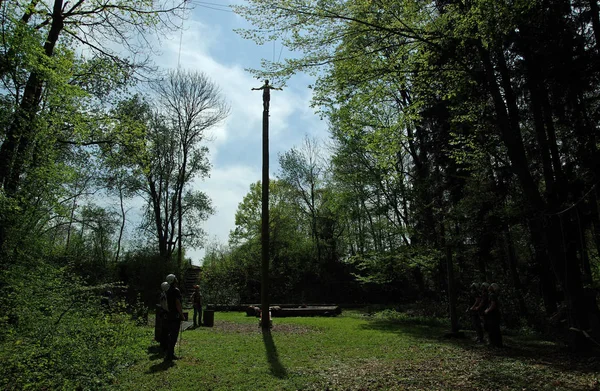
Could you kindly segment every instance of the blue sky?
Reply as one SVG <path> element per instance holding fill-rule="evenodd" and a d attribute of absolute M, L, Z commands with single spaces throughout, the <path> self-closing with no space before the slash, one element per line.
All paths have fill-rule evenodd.
<path fill-rule="evenodd" d="M 232 30 L 249 26 L 246 21 L 235 13 L 208 8 L 227 8 L 193 0 L 192 4 L 194 8 L 184 22 L 183 34 L 176 32 L 160 39 L 160 53 L 155 59 L 156 65 L 166 69 L 177 67 L 179 57 L 181 68 L 201 71 L 208 75 L 220 88 L 231 109 L 229 117 L 219 126 L 211 130 L 212 140 L 207 142 L 210 152 L 212 167 L 210 178 L 193 183 L 195 187 L 207 193 L 213 202 L 217 212 L 205 223 L 204 228 L 210 241 L 227 243 L 229 232 L 235 226 L 235 212 L 251 184 L 261 179 L 262 111 L 262 96 L 260 91 L 251 91 L 251 87 L 260 87 L 262 82 L 252 77 L 244 68 L 259 68 L 261 59 L 285 58 L 291 54 L 278 43 L 270 43 L 260 46 L 240 36 Z M 278 155 L 295 146 L 300 146 L 306 135 L 325 141 L 328 137 L 326 122 L 319 119 L 310 106 L 311 90 L 307 87 L 315 81 L 308 76 L 300 74 L 292 77 L 283 91 L 275 91 L 271 93 L 270 114 L 270 174 L 273 179 L 279 170 Z M 199 264 L 204 253 L 203 249 L 192 249 L 187 252 L 194 264 Z M 241 1 L 213 0 L 213 4 L 233 4 Z"/>

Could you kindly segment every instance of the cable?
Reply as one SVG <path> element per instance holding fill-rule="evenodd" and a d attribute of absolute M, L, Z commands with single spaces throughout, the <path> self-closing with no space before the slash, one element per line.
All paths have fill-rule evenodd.
<path fill-rule="evenodd" d="M 184 1 L 183 9 L 183 13 L 182 18 L 180 30 L 180 40 L 179 45 L 178 58 L 177 67 L 179 70 L 180 66 L 180 63 L 182 47 L 183 28 L 184 24 L 184 20 L 185 16 L 186 8 L 187 1 Z"/>
<path fill-rule="evenodd" d="M 193 0 L 191 1 L 199 5 L 202 4 L 219 7 L 227 8 L 231 7 L 230 6 L 217 3 L 207 2 L 197 0 Z"/>
<path fill-rule="evenodd" d="M 189 2 L 200 7 L 224 12 L 229 12 L 233 13 L 235 12 L 229 8 L 232 8 L 228 5 L 224 5 L 216 3 L 206 2 L 196 0 L 192 0 Z"/>
<path fill-rule="evenodd" d="M 286 30 L 282 39 L 282 42 L 280 51 L 277 62 L 279 63 L 282 53 L 284 47 L 283 42 L 287 37 L 289 30 Z"/>
<path fill-rule="evenodd" d="M 230 10 L 223 9 L 211 7 L 211 6 L 204 5 L 198 4 L 199 7 L 205 8 L 213 10 L 217 10 L 218 11 L 234 13 L 234 11 Z"/>
<path fill-rule="evenodd" d="M 560 215 L 568 211 L 579 204 L 581 202 L 593 191 L 600 181 L 597 181 L 580 199 L 570 206 L 561 211 L 556 213 L 546 214 L 548 216 Z"/>

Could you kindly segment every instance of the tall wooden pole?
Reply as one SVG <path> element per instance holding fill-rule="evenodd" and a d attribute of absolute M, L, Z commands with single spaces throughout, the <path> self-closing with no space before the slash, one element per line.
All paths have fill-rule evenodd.
<path fill-rule="evenodd" d="M 262 249 L 261 254 L 262 263 L 261 284 L 262 288 L 261 293 L 262 319 L 262 326 L 263 330 L 269 330 L 269 260 L 270 256 L 269 247 L 269 159 L 269 143 L 268 139 L 269 123 L 268 119 L 269 113 L 269 106 L 264 102 L 265 92 L 269 91 L 265 89 L 263 92 L 263 120 L 262 127 L 263 131 L 262 138 L 262 211 L 261 234 Z"/>
<path fill-rule="evenodd" d="M 269 82 L 267 79 L 261 88 L 253 88 L 253 90 L 263 90 L 262 149 L 262 194 L 261 239 L 261 301 L 262 319 L 261 326 L 264 332 L 270 330 L 269 304 L 269 262 L 270 258 L 269 247 L 269 138 L 268 134 L 269 130 L 269 115 L 270 89 L 280 89 L 269 86 Z"/>

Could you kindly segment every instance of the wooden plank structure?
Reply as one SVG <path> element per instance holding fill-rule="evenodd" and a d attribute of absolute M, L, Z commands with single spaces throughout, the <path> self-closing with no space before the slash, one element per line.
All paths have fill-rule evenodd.
<path fill-rule="evenodd" d="M 337 305 L 329 305 L 325 304 L 321 305 L 308 305 L 286 304 L 281 305 L 275 304 L 270 307 L 271 317 L 292 317 L 315 316 L 336 316 L 341 314 L 341 307 Z M 248 316 L 259 316 L 261 310 L 258 305 L 248 305 L 245 310 Z"/>
<path fill-rule="evenodd" d="M 294 307 L 279 307 L 275 306 L 271 307 L 271 313 L 272 317 L 288 317 L 311 316 L 335 316 L 341 314 L 341 307 L 334 305 L 329 306 L 303 306 L 292 308 Z"/>

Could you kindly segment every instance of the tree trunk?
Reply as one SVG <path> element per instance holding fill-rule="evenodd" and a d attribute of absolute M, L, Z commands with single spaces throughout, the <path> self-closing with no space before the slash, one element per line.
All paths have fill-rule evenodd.
<path fill-rule="evenodd" d="M 545 204 L 529 171 L 529 166 L 524 147 L 518 119 L 510 119 L 506 107 L 504 99 L 500 91 L 495 75 L 495 71 L 488 51 L 479 42 L 477 46 L 481 60 L 485 70 L 489 93 L 492 97 L 502 141 L 507 149 L 512 167 L 516 174 L 525 196 L 529 204 L 529 208 L 533 213 L 530 219 L 530 226 L 535 252 L 536 265 L 540 274 L 540 281 L 546 312 L 552 315 L 556 310 L 556 299 L 553 294 L 553 283 L 550 277 L 550 266 L 545 252 L 544 233 L 541 221 L 545 208 Z M 510 79 L 505 66 L 501 71 L 506 100 L 510 101 L 509 106 L 513 107 L 512 112 L 516 104 L 510 83 Z M 503 53 L 498 53 L 499 57 L 503 57 Z"/>
<path fill-rule="evenodd" d="M 598 209 L 598 196 L 600 189 L 596 188 L 595 191 L 591 192 L 590 195 L 589 206 L 590 204 L 590 217 L 592 224 L 593 230 L 592 234 L 597 254 L 600 255 L 600 212 Z"/>
<path fill-rule="evenodd" d="M 525 43 L 523 52 L 526 65 L 526 71 L 527 85 L 530 92 L 530 106 L 533 117 L 534 127 L 538 143 L 538 149 L 541 156 L 544 180 L 545 182 L 546 194 L 551 194 L 554 190 L 554 176 L 553 172 L 552 161 L 548 139 L 544 125 L 544 116 L 542 108 L 544 99 L 542 96 L 540 85 L 540 75 L 541 71 L 534 60 L 532 55 L 528 47 L 528 43 Z"/>
<path fill-rule="evenodd" d="M 445 251 L 445 256 L 447 277 L 449 310 L 451 325 L 451 332 L 456 335 L 459 331 L 458 317 L 456 306 L 456 297 L 453 262 L 452 247 L 449 238 L 446 237 L 446 232 L 445 221 L 442 221 L 440 227 L 441 241 Z"/>
<path fill-rule="evenodd" d="M 162 224 L 161 207 L 160 209 L 161 198 L 160 200 L 161 195 L 157 192 L 155 183 L 152 177 L 150 175 L 147 179 L 149 185 L 151 201 L 153 206 L 154 216 L 155 223 L 157 231 L 157 236 L 159 249 L 159 253 L 162 259 L 168 260 L 168 254 L 167 239 L 164 234 Z"/>
<path fill-rule="evenodd" d="M 13 121 L 6 133 L 5 140 L 0 148 L 0 184 L 9 196 L 15 194 L 19 186 L 22 173 L 31 141 L 35 133 L 35 122 L 43 88 L 43 81 L 37 72 L 32 72 L 29 77 L 24 90 L 22 99 Z M 44 48 L 44 52 L 47 57 L 52 57 L 56 43 L 64 26 L 62 14 L 63 0 L 55 0 L 52 15 L 52 22 Z"/>
<path fill-rule="evenodd" d="M 591 19 L 596 43 L 596 49 L 599 55 L 600 53 L 600 28 L 599 9 L 598 5 L 597 0 L 589 0 L 590 8 Z"/>
<path fill-rule="evenodd" d="M 544 238 L 543 229 L 540 218 L 535 217 L 529 220 L 529 226 L 532 242 L 534 248 L 535 266 L 540 278 L 540 289 L 542 296 L 546 315 L 551 316 L 557 312 L 557 298 L 556 285 L 554 275 L 552 272 L 552 266 L 549 261 L 549 255 L 546 250 L 547 248 Z"/>
<path fill-rule="evenodd" d="M 519 307 L 519 311 L 521 316 L 527 316 L 528 312 L 526 304 L 523 295 L 523 291 L 521 282 L 519 276 L 517 265 L 517 258 L 509 226 L 505 223 L 504 230 L 504 235 L 506 254 L 508 260 L 511 280 L 516 293 Z"/>
<path fill-rule="evenodd" d="M 121 245 L 122 240 L 125 226 L 126 218 L 126 213 L 124 208 L 123 195 L 122 183 L 119 183 L 119 196 L 121 216 L 121 223 L 119 231 L 119 236 L 118 236 L 116 253 L 114 263 L 118 263 L 120 255 Z"/>

